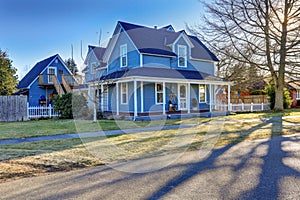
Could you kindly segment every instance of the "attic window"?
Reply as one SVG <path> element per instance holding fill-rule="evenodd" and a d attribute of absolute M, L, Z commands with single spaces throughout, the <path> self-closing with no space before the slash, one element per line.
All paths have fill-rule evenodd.
<path fill-rule="evenodd" d="M 178 67 L 187 67 L 187 47 L 183 45 L 178 45 Z"/>
<path fill-rule="evenodd" d="M 120 48 L 120 66 L 122 67 L 126 67 L 127 65 L 127 44 L 123 44 L 125 45 L 121 45 Z"/>

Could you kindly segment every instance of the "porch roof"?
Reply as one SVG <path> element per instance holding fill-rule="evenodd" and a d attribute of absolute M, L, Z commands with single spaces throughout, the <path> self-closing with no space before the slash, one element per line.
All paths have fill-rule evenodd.
<path fill-rule="evenodd" d="M 184 80 L 188 79 L 189 80 L 196 80 L 211 81 L 224 82 L 228 82 L 225 79 L 205 73 L 204 72 L 185 70 L 179 70 L 167 68 L 163 68 L 143 67 L 138 67 L 140 68 L 135 68 L 127 70 L 117 71 L 101 77 L 100 80 L 106 80 L 117 79 L 133 77 L 152 78 L 158 78 L 163 79 L 161 78 L 171 79 L 178 80 L 176 79 Z"/>

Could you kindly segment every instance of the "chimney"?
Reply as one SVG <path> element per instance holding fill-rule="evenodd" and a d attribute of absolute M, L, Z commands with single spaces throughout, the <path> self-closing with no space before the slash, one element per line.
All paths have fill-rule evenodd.
<path fill-rule="evenodd" d="M 154 29 L 157 29 L 157 26 L 155 24 Z"/>

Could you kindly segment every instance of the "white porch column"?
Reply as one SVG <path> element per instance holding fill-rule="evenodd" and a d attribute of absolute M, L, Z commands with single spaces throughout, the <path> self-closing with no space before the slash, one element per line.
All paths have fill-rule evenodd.
<path fill-rule="evenodd" d="M 104 109 L 104 104 L 103 106 L 104 100 L 104 87 L 102 82 L 101 87 L 101 95 L 100 93 L 101 97 L 100 95 L 101 101 L 101 110 L 103 113 Z"/>
<path fill-rule="evenodd" d="M 137 99 L 137 82 L 138 81 L 134 80 L 134 92 L 133 90 L 134 94 L 134 118 L 138 116 L 138 112 Z"/>
<path fill-rule="evenodd" d="M 212 96 L 212 86 L 213 85 L 209 84 L 209 90 L 210 100 L 210 104 L 209 109 L 211 113 L 212 111 L 212 105 L 213 101 Z"/>
<path fill-rule="evenodd" d="M 228 98 L 228 111 L 231 111 L 230 103 L 231 99 L 230 95 L 231 93 L 231 87 L 232 86 L 228 85 L 228 96 L 227 94 Z"/>
<path fill-rule="evenodd" d="M 120 83 L 116 82 L 116 115 L 119 116 L 119 84 Z"/>
<path fill-rule="evenodd" d="M 141 94 L 140 92 L 141 100 L 141 113 L 145 112 L 144 111 L 144 92 L 143 85 L 143 81 L 141 81 L 140 86 Z"/>
<path fill-rule="evenodd" d="M 190 90 L 190 83 L 188 83 L 187 94 L 187 98 L 188 96 L 187 101 L 187 112 L 190 113 L 190 101 L 191 103 L 190 99 L 191 101 Z"/>
<path fill-rule="evenodd" d="M 166 93 L 165 86 L 165 82 L 163 82 L 163 115 L 167 114 L 166 113 L 165 109 L 166 105 L 166 96 L 165 91 Z"/>

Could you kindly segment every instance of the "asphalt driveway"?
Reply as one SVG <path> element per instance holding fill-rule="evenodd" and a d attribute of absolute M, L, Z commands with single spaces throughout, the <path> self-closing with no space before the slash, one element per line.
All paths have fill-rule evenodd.
<path fill-rule="evenodd" d="M 286 137 L 277 137 L 270 139 L 245 142 L 214 149 L 209 154 L 204 150 L 186 153 L 175 159 L 174 155 L 145 159 L 132 162 L 116 164 L 110 167 L 106 166 L 93 167 L 69 172 L 57 173 L 39 177 L 27 178 L 0 184 L 0 199 L 250 199 L 300 199 L 300 134 Z M 147 173 L 129 173 L 147 169 L 166 161 L 170 162 L 167 166 Z"/>

